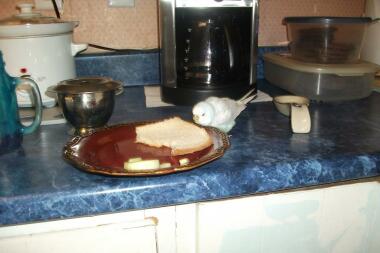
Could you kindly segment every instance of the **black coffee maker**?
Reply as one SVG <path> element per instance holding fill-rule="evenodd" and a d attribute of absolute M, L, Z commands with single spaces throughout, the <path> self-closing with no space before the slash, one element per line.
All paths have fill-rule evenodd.
<path fill-rule="evenodd" d="M 251 89 L 256 89 L 257 40 L 258 20 L 258 0 L 160 0 L 160 39 L 161 89 L 161 97 L 163 101 L 180 105 L 192 105 L 210 96 L 227 97 L 238 99 Z"/>

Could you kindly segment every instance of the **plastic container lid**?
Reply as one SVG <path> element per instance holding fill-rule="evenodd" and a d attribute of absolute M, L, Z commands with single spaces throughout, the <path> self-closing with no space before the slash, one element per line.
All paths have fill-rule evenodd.
<path fill-rule="evenodd" d="M 264 55 L 264 60 L 283 67 L 297 71 L 310 73 L 321 74 L 333 74 L 341 76 L 349 76 L 362 75 L 368 73 L 375 73 L 380 70 L 380 66 L 369 62 L 361 61 L 357 63 L 347 64 L 324 64 L 304 62 L 291 58 L 291 55 L 287 53 L 268 53 Z"/>
<path fill-rule="evenodd" d="M 298 23 L 317 24 L 356 24 L 371 23 L 372 19 L 368 17 L 335 17 L 321 16 L 309 17 L 302 16 L 298 17 L 286 17 L 282 20 L 284 24 L 291 23 Z"/>
<path fill-rule="evenodd" d="M 115 81 L 110 78 L 104 77 L 84 77 L 80 78 L 71 79 L 59 82 L 58 85 L 53 88 L 53 91 L 64 94 L 77 94 L 86 93 L 101 92 L 114 90 L 118 90 L 122 89 L 122 83 Z"/>
<path fill-rule="evenodd" d="M 0 21 L 0 38 L 21 37 L 40 36 L 44 36 L 61 34 L 68 33 L 72 32 L 75 27 L 80 23 L 78 22 L 72 22 L 60 20 L 53 17 L 49 17 L 43 16 L 39 13 L 32 12 L 33 4 L 28 4 L 19 4 L 18 6 L 20 9 L 20 13 L 11 17 L 1 20 Z"/>

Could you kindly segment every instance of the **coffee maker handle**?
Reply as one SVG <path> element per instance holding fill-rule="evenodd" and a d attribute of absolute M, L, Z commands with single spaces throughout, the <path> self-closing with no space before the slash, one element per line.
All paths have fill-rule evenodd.
<path fill-rule="evenodd" d="M 35 98 L 34 102 L 35 108 L 35 116 L 33 121 L 29 126 L 25 126 L 21 124 L 21 131 L 25 134 L 29 134 L 33 132 L 40 126 L 42 118 L 42 104 L 40 92 L 38 86 L 34 80 L 28 77 L 19 77 L 17 85 L 18 85 L 26 83 L 30 85 L 32 89 L 32 94 L 33 94 Z"/>
<path fill-rule="evenodd" d="M 230 69 L 233 69 L 234 65 L 234 51 L 231 40 L 231 35 L 229 31 L 227 26 L 225 24 L 224 29 L 227 42 L 228 49 L 229 61 Z"/>

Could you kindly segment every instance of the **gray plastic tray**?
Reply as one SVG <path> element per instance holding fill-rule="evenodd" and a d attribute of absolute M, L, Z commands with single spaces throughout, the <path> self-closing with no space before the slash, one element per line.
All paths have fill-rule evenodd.
<path fill-rule="evenodd" d="M 359 99 L 369 96 L 372 90 L 372 85 L 375 78 L 375 73 L 379 70 L 379 66 L 365 62 L 354 64 L 337 64 L 331 65 L 306 63 L 295 60 L 286 55 L 271 53 L 264 55 L 264 76 L 269 82 L 296 95 L 304 96 L 310 99 L 320 101 L 338 101 Z"/>

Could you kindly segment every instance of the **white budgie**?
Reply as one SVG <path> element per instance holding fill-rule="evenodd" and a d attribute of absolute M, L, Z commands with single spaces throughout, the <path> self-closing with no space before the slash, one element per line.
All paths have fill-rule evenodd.
<path fill-rule="evenodd" d="M 252 95 L 255 90 L 251 90 L 239 100 L 235 100 L 228 98 L 209 97 L 205 100 L 198 103 L 194 106 L 192 111 L 193 115 L 193 119 L 195 123 L 205 126 L 210 126 L 215 127 L 226 133 L 232 129 L 235 124 L 235 120 L 240 113 L 244 110 L 249 102 L 256 97 L 256 94 Z"/>

